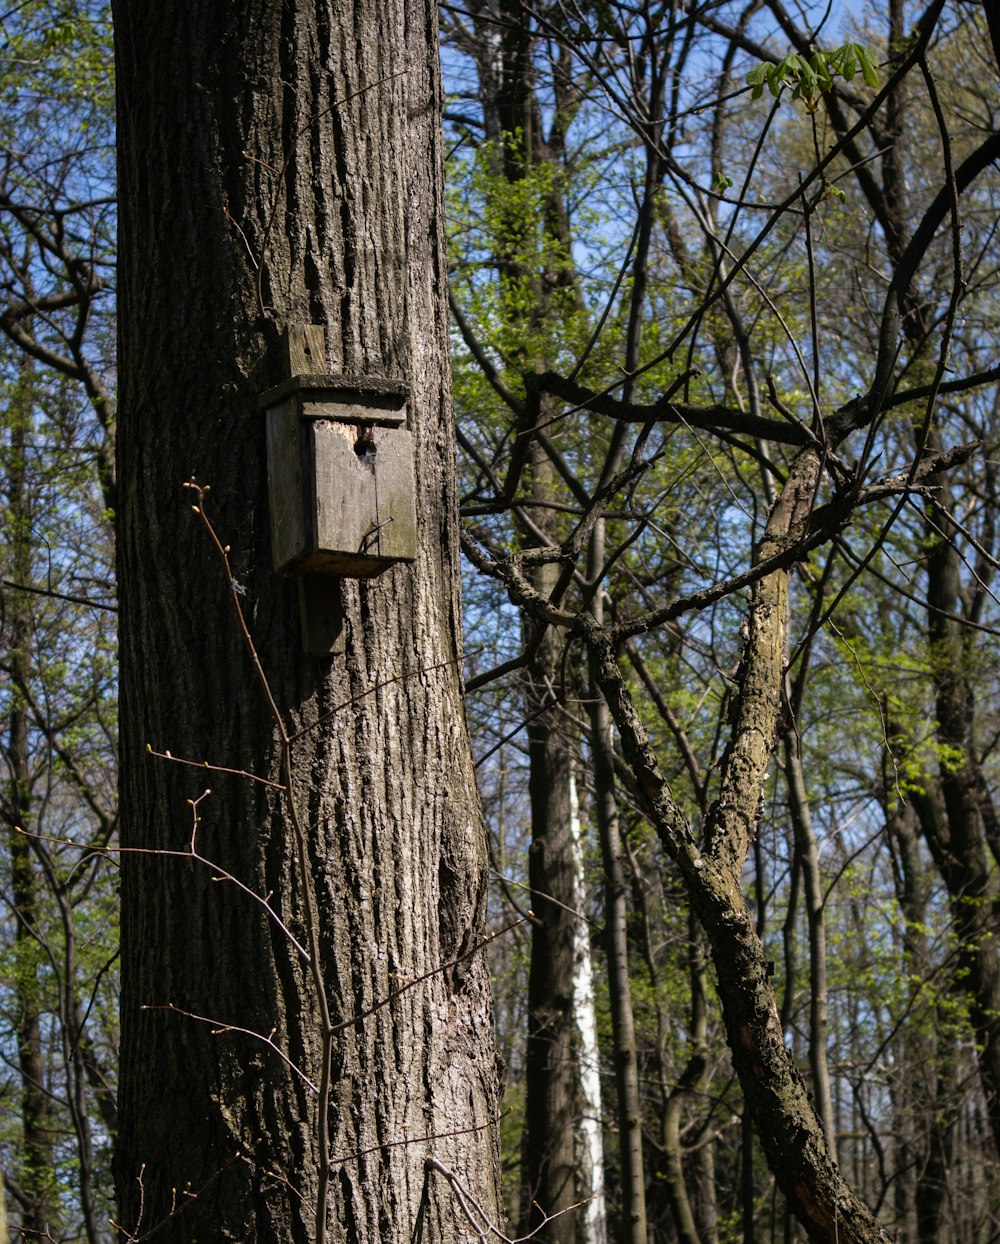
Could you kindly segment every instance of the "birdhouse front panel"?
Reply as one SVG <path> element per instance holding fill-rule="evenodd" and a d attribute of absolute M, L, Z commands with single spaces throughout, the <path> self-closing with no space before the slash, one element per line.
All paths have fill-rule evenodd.
<path fill-rule="evenodd" d="M 348 577 L 370 577 L 400 561 L 413 561 L 416 555 L 415 489 L 412 434 L 400 425 L 395 409 L 386 413 L 397 422 L 388 426 L 371 421 L 386 416 L 376 403 L 375 408 L 310 392 L 309 413 L 299 393 L 267 408 L 267 429 L 273 558 L 276 571 L 301 575 L 327 574 Z M 337 418 L 322 417 L 335 412 Z"/>
<path fill-rule="evenodd" d="M 325 561 L 328 572 L 353 577 L 368 577 L 397 561 L 415 559 L 416 547 L 412 437 L 406 429 L 314 419 L 306 427 L 310 440 L 307 452 L 312 461 L 315 484 L 315 559 Z"/>

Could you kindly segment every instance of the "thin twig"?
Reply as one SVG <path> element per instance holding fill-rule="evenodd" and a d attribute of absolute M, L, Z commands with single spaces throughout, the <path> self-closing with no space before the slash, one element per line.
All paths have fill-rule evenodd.
<path fill-rule="evenodd" d="M 154 749 L 151 744 L 147 744 L 146 749 L 148 754 L 177 764 L 229 775 L 236 776 L 281 791 L 286 789 L 283 784 L 245 770 L 212 764 L 207 761 L 196 761 L 176 756 L 168 749 L 161 752 Z"/>
<path fill-rule="evenodd" d="M 164 1004 L 142 1004 L 139 1009 L 145 1011 L 169 1011 L 210 1026 L 214 1036 L 234 1032 L 253 1038 L 271 1049 L 300 1079 L 308 1087 L 315 1093 L 319 1092 L 317 1086 L 273 1040 L 276 1029 L 272 1029 L 270 1034 L 265 1035 L 255 1030 L 212 1017 L 205 1016 L 179 1007 L 172 1003 Z"/>

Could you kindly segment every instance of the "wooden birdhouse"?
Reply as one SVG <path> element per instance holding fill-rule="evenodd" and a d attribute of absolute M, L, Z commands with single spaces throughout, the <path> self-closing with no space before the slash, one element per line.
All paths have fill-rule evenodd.
<path fill-rule="evenodd" d="M 372 577 L 398 562 L 413 561 L 416 556 L 415 487 L 412 436 L 406 425 L 409 390 L 405 384 L 380 378 L 324 373 L 324 358 L 323 329 L 314 325 L 288 329 L 285 340 L 287 379 L 259 398 L 267 420 L 268 481 L 274 570 L 281 573 L 302 576 Z"/>

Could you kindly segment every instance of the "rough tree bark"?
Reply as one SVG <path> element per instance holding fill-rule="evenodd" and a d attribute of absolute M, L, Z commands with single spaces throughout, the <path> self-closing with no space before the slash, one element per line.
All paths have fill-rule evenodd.
<path fill-rule="evenodd" d="M 478 953 L 436 972 L 475 947 L 482 927 L 486 854 L 461 701 L 457 547 L 447 340 L 435 8 L 431 3 L 361 0 L 349 10 L 323 0 L 119 3 L 115 5 L 118 59 L 121 265 L 119 566 L 121 599 L 123 976 L 121 1122 L 117 1162 L 121 1227 L 134 1237 L 163 1223 L 158 1240 L 305 1241 L 323 1236 L 357 1242 L 464 1239 L 467 1227 L 452 1186 L 430 1160 L 452 1171 L 491 1217 L 498 1216 L 497 1076 L 485 964 Z M 271 573 L 260 392 L 280 380 L 269 360 L 283 327 L 300 322 L 326 327 L 328 369 L 407 381 L 416 461 L 419 557 L 372 580 L 343 583 L 345 654 L 321 659 L 302 653 L 295 584 Z M 321 1174 L 316 1096 L 266 1041 L 219 1027 L 233 1024 L 266 1037 L 314 1081 L 320 1057 L 318 998 L 305 959 L 261 907 L 200 863 L 154 853 L 185 848 L 197 812 L 200 851 L 269 900 L 293 936 L 308 945 L 307 896 L 315 897 L 320 962 L 332 1023 L 343 1023 L 426 972 L 433 974 L 336 1036 L 330 1109 L 331 1180 L 323 1222 L 315 1210 Z M 180 485 L 193 474 L 211 488 L 206 505 L 231 555 L 234 583 L 287 730 L 292 733 L 292 790 L 303 818 L 309 866 L 299 868 L 288 808 L 273 787 L 158 760 L 145 746 L 282 781 L 280 737 L 241 641 L 217 559 Z"/>

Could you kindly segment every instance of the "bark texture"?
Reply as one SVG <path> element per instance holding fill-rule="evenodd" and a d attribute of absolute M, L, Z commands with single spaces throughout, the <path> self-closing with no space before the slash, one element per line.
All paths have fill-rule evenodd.
<path fill-rule="evenodd" d="M 429 3 L 361 1 L 347 10 L 324 0 L 117 4 L 121 264 L 119 573 L 121 592 L 123 986 L 121 1120 L 117 1165 L 122 1229 L 134 1237 L 161 1225 L 158 1240 L 313 1240 L 319 1167 L 316 1095 L 266 1041 L 219 1027 L 233 1024 L 267 1038 L 312 1079 L 320 1056 L 316 996 L 304 958 L 260 906 L 201 864 L 154 852 L 185 849 L 197 814 L 200 851 L 269 900 L 295 938 L 308 945 L 304 894 L 315 894 L 323 975 L 334 1025 L 344 1022 L 475 946 L 482 927 L 486 851 L 462 711 L 455 506 L 447 342 L 435 12 Z M 430 977 L 336 1036 L 330 1109 L 332 1179 L 326 1214 L 331 1239 L 359 1242 L 464 1239 L 468 1226 L 444 1167 L 494 1216 L 498 1213 L 497 1078 L 486 967 L 478 954 Z M 416 458 L 419 558 L 374 580 L 343 583 L 345 655 L 317 659 L 301 652 L 296 585 L 271 573 L 263 425 L 256 395 L 281 379 L 269 359 L 284 325 L 318 323 L 327 329 L 327 368 L 407 381 Z M 299 868 L 286 805 L 271 787 L 156 760 L 146 746 L 280 780 L 278 733 L 243 646 L 218 562 L 181 486 L 193 474 L 212 488 L 206 505 L 230 553 L 237 590 L 287 730 L 295 732 L 292 787 L 306 828 L 308 876 Z"/>

